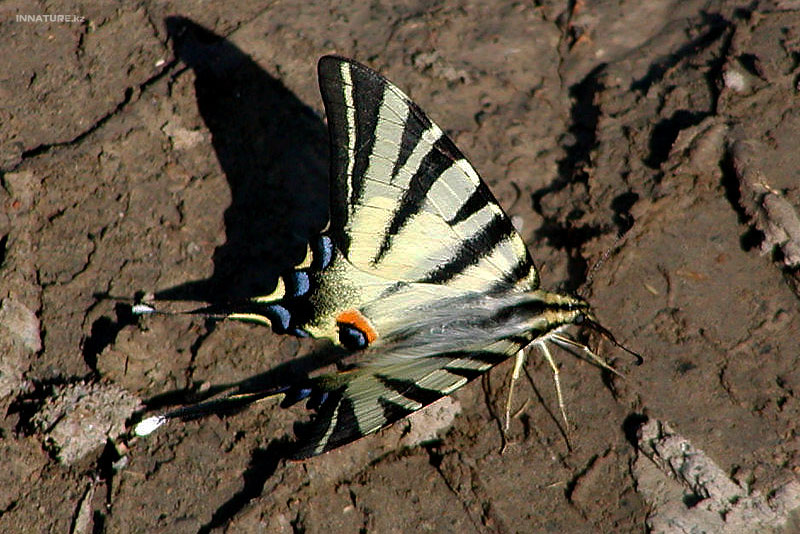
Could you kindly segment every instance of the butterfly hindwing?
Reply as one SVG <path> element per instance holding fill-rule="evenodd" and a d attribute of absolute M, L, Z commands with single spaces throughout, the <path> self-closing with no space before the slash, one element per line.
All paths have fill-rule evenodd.
<path fill-rule="evenodd" d="M 352 371 L 343 384 L 336 384 L 318 412 L 308 433 L 301 436 L 302 446 L 295 454 L 295 458 L 303 458 L 323 453 L 375 432 L 451 393 L 519 350 L 519 340 L 501 340 L 479 349 L 455 350 L 421 358 L 398 352 L 390 352 L 378 355 L 368 363 Z"/>

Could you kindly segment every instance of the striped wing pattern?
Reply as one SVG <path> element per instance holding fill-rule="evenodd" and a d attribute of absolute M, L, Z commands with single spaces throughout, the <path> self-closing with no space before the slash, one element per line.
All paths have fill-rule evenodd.
<path fill-rule="evenodd" d="M 388 310 L 373 314 L 382 327 L 391 321 L 383 316 L 391 314 L 401 322 L 437 292 L 428 289 L 437 285 L 451 294 L 498 293 L 532 290 L 538 288 L 538 276 L 526 246 L 484 182 L 449 138 L 412 101 L 386 79 L 359 63 L 328 55 L 319 61 L 319 78 L 328 121 L 331 146 L 331 220 L 328 232 L 338 251 L 360 272 L 400 283 L 409 283 Z M 329 392 L 296 456 L 305 457 L 325 452 L 378 430 L 452 392 L 531 342 L 531 336 L 518 336 L 512 339 L 488 339 L 424 352 L 424 347 L 412 354 L 388 346 L 376 348 L 343 380 L 323 376 L 316 387 Z M 391 298 L 367 304 L 363 309 L 383 305 Z"/>
<path fill-rule="evenodd" d="M 318 412 L 308 433 L 300 436 L 303 443 L 294 458 L 305 458 L 326 452 L 375 432 L 451 393 L 488 370 L 519 350 L 519 341 L 501 340 L 481 349 L 446 352 L 416 358 L 394 353 L 385 354 L 369 365 L 354 371 L 345 384 L 335 386 Z"/>
<path fill-rule="evenodd" d="M 515 285 L 527 290 L 538 286 L 537 274 L 525 245 L 483 181 L 450 139 L 406 95 L 380 75 L 359 63 L 335 56 L 325 56 L 319 62 L 319 78 L 331 139 L 331 222 L 329 231 L 337 247 L 356 268 L 398 281 L 413 281 L 440 284 L 472 291 L 504 290 Z"/>

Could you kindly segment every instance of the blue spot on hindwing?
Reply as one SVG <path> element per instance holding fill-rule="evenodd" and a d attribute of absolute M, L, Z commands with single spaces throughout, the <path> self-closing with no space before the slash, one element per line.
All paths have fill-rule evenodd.
<path fill-rule="evenodd" d="M 339 323 L 339 340 L 342 346 L 343 346 L 349 350 L 360 350 L 366 348 L 368 344 L 366 334 L 354 326 L 349 324 Z"/>
<path fill-rule="evenodd" d="M 298 296 L 302 296 L 308 293 L 310 289 L 310 284 L 309 277 L 307 273 L 302 271 L 296 271 L 291 275 L 292 292 L 292 296 L 296 297 Z"/>
<path fill-rule="evenodd" d="M 273 330 L 277 333 L 285 333 L 289 328 L 291 320 L 291 313 L 285 307 L 275 304 L 274 304 L 267 307 L 264 314 L 270 319 Z"/>
<path fill-rule="evenodd" d="M 310 337 L 310 334 L 305 330 L 301 328 L 295 327 L 291 330 L 291 332 L 290 333 L 295 336 L 301 338 L 305 338 Z"/>
<path fill-rule="evenodd" d="M 333 243 L 329 236 L 321 235 L 318 240 L 313 263 L 316 268 L 321 270 L 327 268 L 333 257 L 333 252 L 334 250 Z"/>

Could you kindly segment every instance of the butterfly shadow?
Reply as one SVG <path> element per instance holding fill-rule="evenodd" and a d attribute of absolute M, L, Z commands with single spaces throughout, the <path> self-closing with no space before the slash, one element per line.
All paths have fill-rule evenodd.
<path fill-rule="evenodd" d="M 208 279 L 190 282 L 158 292 L 156 299 L 208 301 L 237 300 L 271 292 L 278 276 L 304 257 L 307 240 L 320 232 L 327 222 L 328 202 L 328 151 L 327 130 L 321 119 L 282 84 L 227 39 L 183 17 L 168 17 L 166 25 L 177 58 L 193 71 L 198 110 L 211 136 L 213 148 L 230 187 L 231 202 L 224 215 L 226 240 L 213 254 L 214 272 Z"/>
<path fill-rule="evenodd" d="M 211 135 L 212 146 L 230 187 L 230 205 L 224 213 L 226 240 L 213 254 L 214 271 L 208 279 L 188 282 L 156 293 L 156 300 L 215 302 L 238 301 L 271 292 L 281 274 L 303 259 L 309 238 L 320 233 L 328 218 L 328 136 L 324 122 L 278 80 L 269 74 L 229 40 L 183 17 L 168 17 L 165 22 L 175 56 L 195 74 L 194 86 L 199 114 Z M 303 378 L 339 357 L 333 349 L 325 349 L 287 362 L 241 382 L 213 385 L 199 396 L 183 390 L 169 392 L 147 400 L 147 411 L 185 403 L 189 395 L 191 402 L 201 402 L 209 398 L 269 391 Z M 264 448 L 254 450 L 240 491 L 218 507 L 209 523 L 199 531 L 208 532 L 229 522 L 252 500 L 257 498 L 282 461 L 291 455 L 291 441 L 288 435 L 271 440 Z M 234 413 L 247 405 L 222 402 L 222 410 L 197 411 L 198 416 L 214 413 Z"/>
<path fill-rule="evenodd" d="M 159 410 L 167 406 L 184 405 L 187 401 L 196 403 L 177 409 L 187 416 L 174 416 L 175 419 L 191 420 L 214 415 L 231 415 L 243 411 L 256 402 L 273 396 L 272 392 L 283 391 L 286 386 L 308 377 L 309 370 L 336 364 L 342 361 L 345 351 L 339 347 L 327 346 L 306 355 L 276 366 L 265 372 L 234 383 L 217 384 L 205 389 L 199 396 L 188 393 L 192 398 L 187 398 L 187 390 L 171 391 L 149 399 L 146 404 L 146 411 Z M 265 447 L 258 447 L 252 451 L 250 463 L 242 476 L 243 481 L 241 489 L 218 507 L 207 524 L 201 526 L 197 533 L 209 533 L 229 523 L 252 501 L 260 497 L 267 483 L 283 463 L 293 459 L 298 445 L 298 440 L 302 441 L 304 432 L 312 425 L 312 421 L 296 421 L 292 431 L 270 439 Z M 291 401 L 290 406 L 299 401 Z"/>

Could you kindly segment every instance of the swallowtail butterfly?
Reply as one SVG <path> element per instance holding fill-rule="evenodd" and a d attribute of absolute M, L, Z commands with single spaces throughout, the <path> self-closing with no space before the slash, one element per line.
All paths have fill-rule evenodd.
<path fill-rule="evenodd" d="M 370 434 L 451 393 L 513 355 L 517 355 L 516 375 L 524 359 L 523 349 L 535 343 L 557 371 L 545 341 L 580 349 L 600 366 L 611 369 L 588 348 L 559 333 L 568 325 L 586 325 L 613 339 L 592 317 L 586 300 L 540 289 L 538 273 L 524 243 L 484 182 L 455 145 L 405 94 L 378 73 L 350 59 L 326 55 L 317 64 L 330 135 L 331 216 L 327 230 L 309 245 L 305 261 L 280 279 L 274 292 L 239 304 L 203 308 L 198 312 L 269 325 L 279 333 L 328 338 L 355 353 L 350 367 L 273 391 L 246 395 L 246 403 L 276 393 L 284 396 L 284 405 L 307 399 L 316 411 L 309 435 L 302 437 L 296 458 L 320 454 Z M 142 420 L 134 431 L 144 436 L 169 419 L 203 411 L 198 405 Z M 155 311 L 145 304 L 133 307 L 138 314 Z M 563 404 L 556 374 L 556 386 L 563 414 Z"/>

